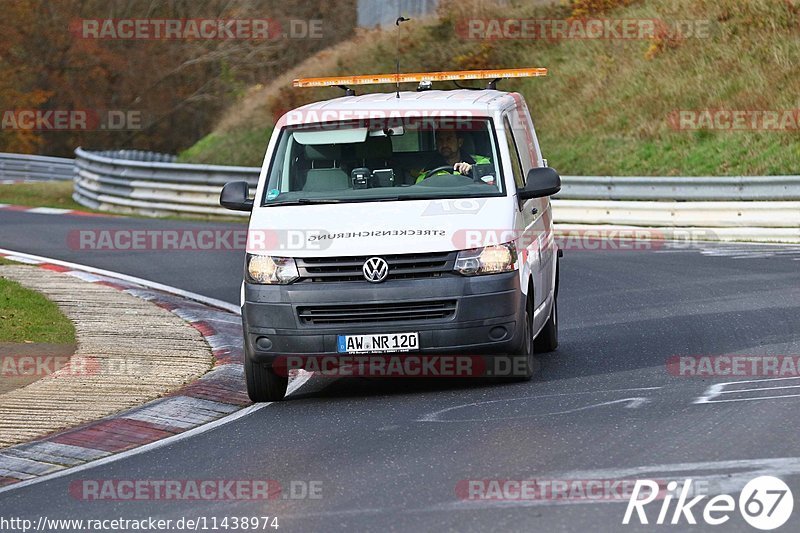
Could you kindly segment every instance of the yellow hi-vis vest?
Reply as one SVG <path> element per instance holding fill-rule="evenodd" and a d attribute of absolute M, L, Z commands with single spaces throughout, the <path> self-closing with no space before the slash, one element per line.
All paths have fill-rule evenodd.
<path fill-rule="evenodd" d="M 491 160 L 487 157 L 480 155 L 474 154 L 470 154 L 470 157 L 474 160 L 474 164 L 490 164 Z M 426 171 L 422 170 L 416 179 L 415 183 L 419 183 L 419 182 L 423 181 Z M 432 175 L 437 175 L 448 174 L 448 172 L 442 171 Z"/>

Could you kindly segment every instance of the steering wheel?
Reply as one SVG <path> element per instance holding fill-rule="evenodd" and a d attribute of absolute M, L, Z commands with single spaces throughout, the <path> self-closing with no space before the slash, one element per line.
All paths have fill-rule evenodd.
<path fill-rule="evenodd" d="M 452 165 L 446 165 L 438 167 L 426 172 L 423 178 L 423 180 L 428 178 L 440 172 L 447 172 L 454 175 L 461 173 L 456 172 Z"/>

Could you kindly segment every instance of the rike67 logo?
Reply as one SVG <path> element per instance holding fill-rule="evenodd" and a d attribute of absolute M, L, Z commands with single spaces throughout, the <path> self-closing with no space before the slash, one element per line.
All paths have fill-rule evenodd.
<path fill-rule="evenodd" d="M 774 476 L 761 476 L 749 481 L 742 490 L 737 501 L 730 494 L 718 494 L 705 501 L 707 494 L 693 495 L 692 479 L 686 479 L 681 487 L 675 480 L 668 483 L 666 494 L 659 490 L 659 484 L 651 480 L 637 480 L 630 498 L 622 522 L 625 526 L 630 524 L 632 519 L 642 524 L 650 523 L 644 507 L 657 500 L 661 500 L 660 510 L 654 523 L 659 525 L 668 524 L 698 524 L 698 515 L 706 524 L 715 526 L 725 524 L 737 510 L 748 524 L 759 530 L 773 530 L 785 524 L 792 514 L 794 502 L 792 492 L 786 483 Z M 672 503 L 677 495 L 677 500 L 672 510 Z"/>

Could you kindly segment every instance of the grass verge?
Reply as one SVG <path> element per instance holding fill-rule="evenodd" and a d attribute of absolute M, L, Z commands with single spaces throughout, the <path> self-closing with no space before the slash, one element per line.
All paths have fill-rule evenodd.
<path fill-rule="evenodd" d="M 72 181 L 53 181 L 51 182 L 33 182 L 4 185 L 0 186 L 0 203 L 25 206 L 50 207 L 92 212 L 92 210 L 79 204 L 72 199 L 73 185 Z"/>
<path fill-rule="evenodd" d="M 13 281 L 0 277 L 0 342 L 29 343 L 72 344 L 75 340 L 75 330 L 72 322 L 62 314 L 57 305 L 39 293 L 25 288 Z"/>
<path fill-rule="evenodd" d="M 550 68 L 549 77 L 529 80 L 506 80 L 499 86 L 504 90 L 521 92 L 531 109 L 544 156 L 564 175 L 768 175 L 797 173 L 800 156 L 798 129 L 781 131 L 726 131 L 718 129 L 678 129 L 674 120 L 679 111 L 727 110 L 776 111 L 796 110 L 800 84 L 796 58 L 800 56 L 800 0 L 676 0 L 669 2 L 653 0 L 596 2 L 573 0 L 569 3 L 505 2 L 501 5 L 483 0 L 441 1 L 438 19 L 404 24 L 400 36 L 401 68 L 405 72 L 542 66 Z M 358 31 L 349 41 L 318 53 L 266 86 L 255 86 L 227 112 L 215 130 L 182 155 L 183 161 L 252 166 L 260 165 L 266 145 L 265 134 L 283 112 L 310 102 L 342 96 L 337 88 L 291 89 L 292 78 L 390 72 L 395 70 L 396 27 L 387 30 Z M 478 19 L 542 19 L 569 20 L 577 6 L 622 6 L 603 12 L 591 12 L 588 16 L 618 20 L 657 19 L 666 23 L 653 37 L 638 39 L 481 39 L 464 37 L 466 21 Z M 695 35 L 675 29 L 688 20 L 704 30 Z M 393 91 L 391 86 L 374 86 L 357 92 Z M 443 83 L 436 86 L 444 89 L 452 87 Z"/>

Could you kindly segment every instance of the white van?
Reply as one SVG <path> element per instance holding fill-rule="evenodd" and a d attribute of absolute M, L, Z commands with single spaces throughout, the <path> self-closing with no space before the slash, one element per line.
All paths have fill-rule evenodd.
<path fill-rule="evenodd" d="M 354 354 L 479 354 L 489 360 L 504 354 L 518 365 L 506 378 L 531 379 L 534 352 L 550 352 L 557 348 L 558 249 L 554 241 L 550 197 L 561 189 L 560 177 L 543 159 L 527 106 L 520 95 L 491 89 L 432 90 L 422 74 L 418 91 L 351 95 L 307 105 L 283 115 L 270 139 L 254 198 L 249 198 L 247 182 L 229 182 L 222 190 L 220 204 L 234 210 L 251 211 L 242 297 L 247 391 L 253 402 L 282 400 L 287 387 L 287 373 L 275 367 L 281 356 L 343 357 Z"/>

